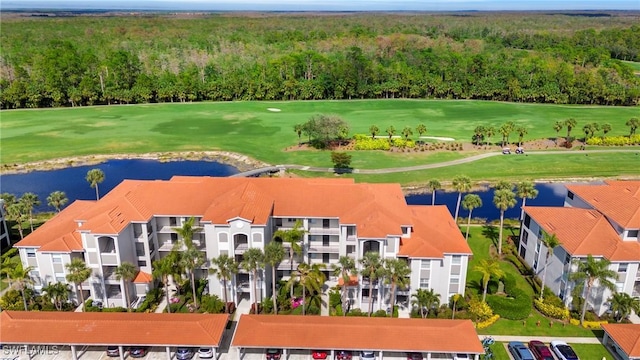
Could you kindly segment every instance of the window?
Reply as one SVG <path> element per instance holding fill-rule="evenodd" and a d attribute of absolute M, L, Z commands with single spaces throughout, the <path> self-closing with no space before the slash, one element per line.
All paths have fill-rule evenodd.
<path fill-rule="evenodd" d="M 527 245 L 528 241 L 528 231 L 524 230 L 523 232 L 522 239 L 522 243 L 525 245 Z"/>
<path fill-rule="evenodd" d="M 566 254 L 564 264 L 569 264 L 571 262 L 571 258 L 570 254 Z"/>
<path fill-rule="evenodd" d="M 540 239 L 543 237 L 543 232 L 541 228 L 538 229 L 537 238 Z"/>
<path fill-rule="evenodd" d="M 427 278 L 420 278 L 420 288 L 423 289 L 428 289 L 429 287 L 429 279 Z"/>
<path fill-rule="evenodd" d="M 574 194 L 570 191 L 569 190 L 567 196 L 568 198 L 573 200 L 574 198 Z"/>
<path fill-rule="evenodd" d="M 64 273 L 55 273 L 55 278 L 57 283 L 58 282 L 64 283 L 66 282 L 66 278 Z"/>
<path fill-rule="evenodd" d="M 629 230 L 627 236 L 627 237 L 632 238 L 638 238 L 639 232 L 639 230 Z"/>
<path fill-rule="evenodd" d="M 431 260 L 421 260 L 421 269 L 425 270 L 429 270 L 431 267 Z"/>
<path fill-rule="evenodd" d="M 519 251 L 520 257 L 524 259 L 526 255 L 526 249 L 523 245 L 520 249 L 520 253 Z"/>
<path fill-rule="evenodd" d="M 541 241 L 538 241 L 536 244 L 536 250 L 535 248 L 536 253 L 539 253 L 540 251 L 541 245 Z"/>
<path fill-rule="evenodd" d="M 453 255 L 452 258 L 452 265 L 461 265 L 461 255 Z"/>
<path fill-rule="evenodd" d="M 621 273 L 627 273 L 628 263 L 621 263 L 619 264 L 618 265 L 618 272 Z"/>
<path fill-rule="evenodd" d="M 61 264 L 62 262 L 62 256 L 59 254 L 56 254 L 52 255 L 52 262 L 55 264 Z"/>
<path fill-rule="evenodd" d="M 458 293 L 460 280 L 458 277 L 452 277 L 450 280 L 449 288 L 449 292 L 452 293 Z"/>
<path fill-rule="evenodd" d="M 144 260 L 139 260 L 138 263 L 138 267 L 146 267 L 147 265 L 146 261 Z"/>
<path fill-rule="evenodd" d="M 27 258 L 28 257 L 30 257 L 31 258 L 36 256 L 36 249 L 32 248 L 30 248 L 26 249 Z"/>
<path fill-rule="evenodd" d="M 351 254 L 355 253 L 355 245 L 347 245 L 347 246 L 346 250 L 347 254 Z"/>
<path fill-rule="evenodd" d="M 169 220 L 170 226 L 177 226 L 177 218 L 175 217 L 170 217 Z"/>
<path fill-rule="evenodd" d="M 531 218 L 528 214 L 526 214 L 524 220 L 524 225 L 528 228 L 530 228 L 530 224 Z"/>
<path fill-rule="evenodd" d="M 282 226 L 282 222 L 283 223 L 281 218 L 276 218 L 275 220 L 275 224 L 277 227 L 281 227 Z"/>

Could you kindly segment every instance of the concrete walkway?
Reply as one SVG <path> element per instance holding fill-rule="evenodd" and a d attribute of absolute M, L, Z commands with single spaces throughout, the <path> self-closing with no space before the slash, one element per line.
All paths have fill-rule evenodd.
<path fill-rule="evenodd" d="M 556 336 L 552 337 L 536 336 L 516 336 L 494 335 L 478 335 L 480 341 L 486 337 L 492 337 L 495 341 L 500 342 L 505 342 L 518 341 L 526 343 L 532 340 L 538 340 L 544 343 L 549 343 L 554 340 L 561 340 L 566 342 L 570 344 L 601 344 L 601 339 L 596 337 L 566 337 Z"/>

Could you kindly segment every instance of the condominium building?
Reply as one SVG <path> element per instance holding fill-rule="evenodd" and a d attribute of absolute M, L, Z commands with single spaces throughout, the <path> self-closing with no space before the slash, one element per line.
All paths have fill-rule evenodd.
<path fill-rule="evenodd" d="M 640 227 L 640 181 L 607 181 L 602 185 L 568 185 L 564 207 L 538 207 L 528 206 L 523 209 L 525 214 L 518 249 L 519 253 L 541 278 L 546 265 L 546 279 L 545 284 L 567 304 L 571 304 L 571 293 L 575 285 L 570 279 L 570 274 L 576 271 L 576 261 L 582 261 L 589 255 L 598 258 L 608 259 L 611 263 L 609 268 L 617 273 L 617 278 L 611 279 L 615 284 L 617 292 L 624 292 L 634 296 L 640 296 L 640 241 L 638 234 Z M 589 300 L 589 308 L 600 314 L 608 310 L 611 291 L 596 285 L 589 296 L 582 295 Z M 549 264 L 545 264 L 548 250 L 542 241 L 544 233 L 556 235 L 560 243 L 554 250 L 549 260 Z"/>
<path fill-rule="evenodd" d="M 350 179 L 230 178 L 176 176 L 167 181 L 149 181 L 125 180 L 99 201 L 76 201 L 17 244 L 23 265 L 35 267 L 31 274 L 38 289 L 51 282 L 66 282 L 66 265 L 74 258 L 83 259 L 94 273 L 84 286 L 85 296 L 101 301 L 107 305 L 124 305 L 123 288 L 126 284 L 114 276 L 115 268 L 126 261 L 134 264 L 139 272 L 128 293 L 141 296 L 156 284 L 151 275 L 153 262 L 169 254 L 180 239 L 176 229 L 193 216 L 195 223 L 194 245 L 210 259 L 226 254 L 241 263 L 245 251 L 250 248 L 263 249 L 272 239 L 275 231 L 291 229 L 298 221 L 305 231 L 301 246 L 303 250 L 290 264 L 288 257 L 277 267 L 277 279 L 272 279 L 269 266 L 257 275 L 257 300 L 250 289 L 251 275 L 241 269 L 224 289 L 220 280 L 208 272 L 208 260 L 196 274 L 197 278 L 208 278 L 209 292 L 223 298 L 224 290 L 235 303 L 243 299 L 261 301 L 270 295 L 272 282 L 287 277 L 301 263 L 324 263 L 327 277 L 337 282 L 330 271 L 341 255 L 352 257 L 357 263 L 366 252 L 378 252 L 383 259 L 396 258 L 406 260 L 411 269 L 410 286 L 398 290 L 398 304 L 409 305 L 411 295 L 419 289 L 433 289 L 445 304 L 452 294 L 464 294 L 468 259 L 472 252 L 445 206 L 408 206 L 399 184 L 378 184 L 356 183 Z M 376 280 L 370 295 L 368 279 L 361 276 L 347 284 L 352 307 L 366 308 L 371 300 L 375 309 L 386 309 L 390 307 L 389 285 Z"/>

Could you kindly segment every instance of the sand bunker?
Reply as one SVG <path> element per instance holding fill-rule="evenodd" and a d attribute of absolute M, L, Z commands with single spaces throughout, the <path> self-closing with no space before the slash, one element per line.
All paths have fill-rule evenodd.
<path fill-rule="evenodd" d="M 275 112 L 279 112 L 282 110 L 278 108 L 267 108 L 268 111 Z"/>
<path fill-rule="evenodd" d="M 455 141 L 455 139 L 453 138 L 447 137 L 443 137 L 425 136 L 420 136 L 421 139 L 431 139 L 443 141 Z"/>

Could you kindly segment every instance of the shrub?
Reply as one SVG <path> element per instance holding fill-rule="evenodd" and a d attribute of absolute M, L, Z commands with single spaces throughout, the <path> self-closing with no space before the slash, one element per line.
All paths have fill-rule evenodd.
<path fill-rule="evenodd" d="M 606 324 L 609 322 L 605 321 L 584 321 L 582 325 L 584 328 L 591 329 L 600 329 L 602 324 Z M 570 319 L 570 324 L 578 326 L 580 325 L 580 321 L 576 319 Z"/>
<path fill-rule="evenodd" d="M 476 323 L 476 328 L 479 329 L 483 329 L 488 327 L 494 324 L 500 317 L 501 316 L 497 314 L 495 315 L 494 315 L 485 321 Z"/>
<path fill-rule="evenodd" d="M 347 316 L 368 316 L 368 314 L 367 312 L 363 312 L 362 310 L 358 308 L 355 308 L 351 310 L 347 313 Z"/>
<path fill-rule="evenodd" d="M 503 278 L 504 290 L 507 295 L 507 297 L 496 295 L 491 295 L 487 296 L 487 302 L 494 312 L 504 318 L 514 320 L 519 320 L 528 317 L 532 309 L 531 298 L 521 289 L 517 288 L 516 281 L 512 274 L 508 274 Z"/>
<path fill-rule="evenodd" d="M 373 139 L 369 136 L 361 134 L 356 134 L 353 138 L 355 142 L 354 146 L 354 150 L 390 150 L 391 146 L 388 140 L 384 138 L 377 138 Z"/>
<path fill-rule="evenodd" d="M 102 312 L 127 312 L 127 309 L 123 307 L 119 306 L 117 307 L 106 307 L 102 309 Z"/>
<path fill-rule="evenodd" d="M 387 313 L 386 311 L 381 309 L 377 311 L 372 314 L 373 317 L 388 317 Z"/>
<path fill-rule="evenodd" d="M 391 142 L 394 147 L 401 148 L 414 148 L 416 143 L 412 140 L 407 140 L 400 138 L 393 138 Z"/>
<path fill-rule="evenodd" d="M 559 307 L 549 304 L 543 302 L 538 299 L 534 299 L 533 303 L 538 311 L 540 311 L 543 315 L 557 319 L 568 319 L 570 315 L 569 310 L 565 307 Z"/>
<path fill-rule="evenodd" d="M 469 303 L 469 307 L 468 311 L 472 319 L 476 322 L 482 322 L 487 320 L 493 316 L 493 312 L 490 306 L 485 302 L 483 302 L 473 299 Z"/>
<path fill-rule="evenodd" d="M 335 308 L 340 305 L 341 305 L 342 301 L 341 295 L 339 291 L 335 290 L 331 290 L 329 293 L 329 304 L 330 308 Z"/>
<path fill-rule="evenodd" d="M 590 145 L 603 146 L 615 146 L 636 145 L 640 144 L 640 133 L 632 136 L 622 136 L 600 137 L 593 137 L 587 140 L 586 144 Z"/>

